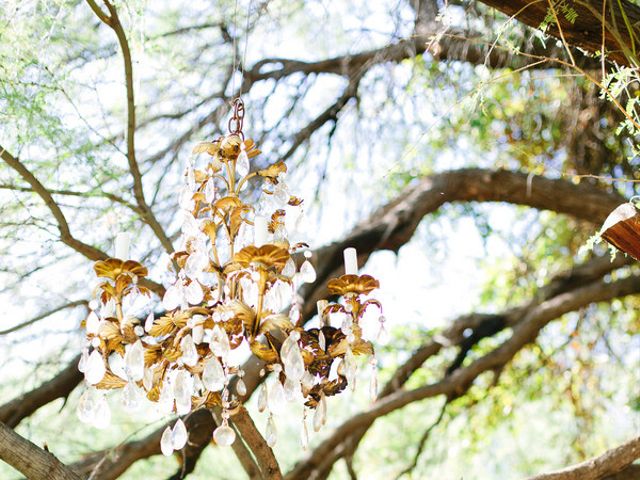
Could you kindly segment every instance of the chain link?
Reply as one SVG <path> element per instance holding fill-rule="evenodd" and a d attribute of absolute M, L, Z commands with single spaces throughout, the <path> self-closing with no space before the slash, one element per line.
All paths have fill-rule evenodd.
<path fill-rule="evenodd" d="M 235 98 L 232 104 L 233 108 L 233 112 L 232 116 L 229 120 L 228 125 L 228 129 L 230 134 L 235 134 L 239 136 L 244 140 L 244 135 L 242 131 L 243 127 L 244 114 L 245 112 L 244 103 L 242 99 L 238 97 L 239 98 Z"/>

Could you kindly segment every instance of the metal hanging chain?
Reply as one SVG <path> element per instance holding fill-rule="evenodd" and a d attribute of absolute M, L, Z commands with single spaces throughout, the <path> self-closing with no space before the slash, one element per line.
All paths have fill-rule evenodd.
<path fill-rule="evenodd" d="M 232 104 L 233 108 L 233 112 L 232 116 L 229 120 L 228 125 L 228 129 L 230 134 L 234 134 L 240 136 L 241 139 L 244 140 L 244 135 L 242 131 L 245 109 L 243 100 L 239 97 L 234 99 Z"/>

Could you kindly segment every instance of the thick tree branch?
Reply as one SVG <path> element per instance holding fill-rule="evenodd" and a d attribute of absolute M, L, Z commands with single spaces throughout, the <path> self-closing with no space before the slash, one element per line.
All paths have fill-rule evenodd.
<path fill-rule="evenodd" d="M 562 179 L 553 179 L 504 170 L 494 170 L 470 168 L 443 172 L 426 177 L 406 189 L 393 200 L 370 215 L 341 240 L 316 250 L 313 260 L 317 273 L 316 283 L 306 286 L 301 293 L 306 301 L 304 314 L 307 318 L 314 314 L 316 301 L 326 297 L 328 293 L 324 286 L 329 279 L 341 273 L 343 267 L 342 250 L 347 247 L 356 247 L 359 254 L 359 263 L 363 265 L 373 251 L 386 249 L 396 251 L 411 239 L 415 230 L 425 215 L 437 211 L 442 205 L 453 202 L 505 202 L 533 207 L 542 210 L 549 210 L 564 214 L 599 225 L 614 208 L 625 201 L 622 197 L 588 184 L 577 185 Z"/>
<path fill-rule="evenodd" d="M 254 456 L 262 474 L 263 479 L 275 480 L 282 479 L 282 475 L 279 465 L 271 448 L 269 447 L 264 438 L 257 429 L 251 417 L 245 408 L 241 407 L 239 412 L 232 418 L 234 424 L 240 433 L 242 439 L 247 445 Z"/>
<path fill-rule="evenodd" d="M 30 480 L 81 480 L 79 476 L 62 464 L 54 455 L 30 442 L 2 423 L 0 423 L 0 459 L 10 465 L 23 474 Z"/>
<path fill-rule="evenodd" d="M 548 24 L 548 33 L 558 38 L 562 38 L 571 46 L 576 46 L 591 52 L 599 52 L 604 42 L 608 59 L 623 65 L 632 66 L 637 63 L 636 51 L 640 45 L 640 7 L 628 0 L 608 1 L 605 19 L 604 40 L 601 13 L 603 0 L 587 0 L 566 2 L 576 15 L 559 9 L 559 2 L 553 1 L 556 12 L 550 11 L 550 0 L 480 0 L 484 3 L 534 28 L 538 28 L 550 14 L 553 21 Z M 554 21 L 557 16 L 559 25 Z"/>
<path fill-rule="evenodd" d="M 640 436 L 632 439 L 617 447 L 607 451 L 599 456 L 555 472 L 538 475 L 529 478 L 528 480 L 602 480 L 622 472 L 635 461 L 640 458 Z"/>
<path fill-rule="evenodd" d="M 0 407 L 0 421 L 10 427 L 14 427 L 41 407 L 59 398 L 66 398 L 82 380 L 83 376 L 77 367 L 80 357 L 76 356 L 63 370 L 50 380 L 44 383 L 38 387 L 11 400 Z"/>

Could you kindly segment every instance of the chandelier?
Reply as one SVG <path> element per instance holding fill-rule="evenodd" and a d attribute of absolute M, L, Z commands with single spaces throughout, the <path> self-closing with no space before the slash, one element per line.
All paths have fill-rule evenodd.
<path fill-rule="evenodd" d="M 217 445 L 230 446 L 237 436 L 229 421 L 247 394 L 240 363 L 232 360 L 235 351 L 250 352 L 265 363 L 261 375 L 272 374 L 259 386 L 258 411 L 268 413 L 266 440 L 271 447 L 277 441 L 273 415 L 286 411 L 288 402 L 302 403 L 305 414 L 313 409 L 313 429 L 318 432 L 327 419 L 327 398 L 355 385 L 358 355 L 368 355 L 371 368 L 371 395 L 377 393 L 376 366 L 372 343 L 362 338 L 361 321 L 369 306 L 382 310 L 380 303 L 368 295 L 380 285 L 371 275 L 359 275 L 355 248 L 344 249 L 345 274 L 328 282 L 327 287 L 332 301 L 317 301 L 318 323 L 313 327 L 305 326 L 297 296 L 299 286 L 317 280 L 307 244 L 290 242 L 286 226 L 300 214 L 302 200 L 290 194 L 285 181 L 287 166 L 280 160 L 262 169 L 252 168 L 252 160 L 261 153 L 251 139 L 245 139 L 242 129 L 244 114 L 243 101 L 235 99 L 228 134 L 214 141 L 197 143 L 185 172 L 185 183 L 178 195 L 183 220 L 178 250 L 172 254 L 169 269 L 173 279 L 162 299 L 162 314 L 146 303 L 147 317 L 131 314 L 141 302 L 149 303 L 150 291 L 139 283 L 148 273 L 146 266 L 129 258 L 130 234 L 121 232 L 116 238 L 115 256 L 95 263 L 94 269 L 99 281 L 90 304 L 91 310 L 85 322 L 87 341 L 79 365 L 87 384 L 77 407 L 80 419 L 97 427 L 106 427 L 112 419 L 105 392 L 119 388 L 125 410 L 136 411 L 154 406 L 161 413 L 182 416 L 201 408 L 219 408 L 221 420 L 212 435 Z M 161 438 L 161 451 L 167 456 L 187 445 L 188 433 L 181 417 L 166 429 Z M 308 442 L 307 427 L 303 418 L 303 447 Z M 380 332 L 384 333 L 384 317 L 380 315 Z M 237 376 L 232 392 L 230 380 Z M 254 181 L 263 183 L 247 188 Z"/>

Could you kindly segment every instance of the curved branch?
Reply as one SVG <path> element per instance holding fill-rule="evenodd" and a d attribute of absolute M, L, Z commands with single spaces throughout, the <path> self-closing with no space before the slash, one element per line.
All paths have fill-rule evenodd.
<path fill-rule="evenodd" d="M 0 336 L 9 334 L 18 331 L 63 310 L 77 307 L 83 305 L 85 306 L 89 303 L 85 300 L 78 300 L 61 305 L 51 310 L 42 313 L 33 318 L 13 326 L 4 330 L 0 330 Z"/>
<path fill-rule="evenodd" d="M 28 183 L 36 194 L 42 199 L 56 221 L 60 235 L 60 240 L 65 244 L 92 261 L 103 260 L 109 258 L 106 254 L 100 250 L 75 238 L 71 233 L 69 225 L 65 216 L 60 207 L 56 202 L 50 192 L 20 160 L 12 155 L 4 148 L 0 144 L 0 157 Z M 148 279 L 143 279 L 139 283 L 160 296 L 164 295 L 164 286 Z"/>
<path fill-rule="evenodd" d="M 529 478 L 528 480 L 604 480 L 608 477 L 622 472 L 636 460 L 640 458 L 640 435 L 613 449 L 607 451 L 599 456 L 555 472 L 538 475 Z"/>
<path fill-rule="evenodd" d="M 282 479 L 282 475 L 279 465 L 271 448 L 257 429 L 251 417 L 245 408 L 241 407 L 239 412 L 232 417 L 233 423 L 237 428 L 241 435 L 242 439 L 248 446 L 250 451 L 254 455 L 262 473 L 262 478 L 272 480 Z"/>
<path fill-rule="evenodd" d="M 0 422 L 0 459 L 15 468 L 31 480 L 82 480 L 75 473 L 66 467 L 51 453 L 37 446 L 28 440 L 19 435 L 15 431 Z"/>
<path fill-rule="evenodd" d="M 83 376 L 77 367 L 80 356 L 76 356 L 63 370 L 50 380 L 44 383 L 38 387 L 11 400 L 0 407 L 0 421 L 12 428 L 19 424 L 22 420 L 32 414 L 41 407 L 59 398 L 66 398 L 82 380 Z"/>
<path fill-rule="evenodd" d="M 133 181 L 134 196 L 141 213 L 142 220 L 147 223 L 168 253 L 172 253 L 174 250 L 171 241 L 150 208 L 145 199 L 142 181 L 142 177 L 136 157 L 135 143 L 136 121 L 132 59 L 128 41 L 123 27 L 120 21 L 117 10 L 109 0 L 103 0 L 109 12 L 109 17 L 91 0 L 87 0 L 90 6 L 103 23 L 109 26 L 115 33 L 122 52 L 123 57 L 127 98 L 127 157 L 129 168 Z"/>

